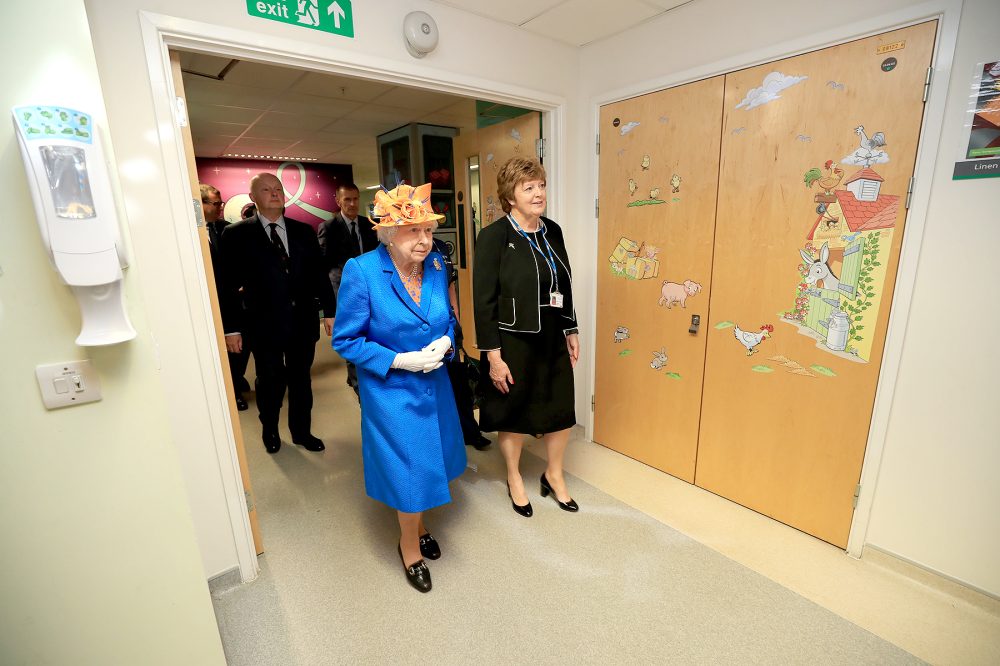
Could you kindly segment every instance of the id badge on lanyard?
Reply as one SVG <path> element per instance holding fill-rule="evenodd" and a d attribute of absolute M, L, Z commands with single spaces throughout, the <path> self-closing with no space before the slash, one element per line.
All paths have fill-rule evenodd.
<path fill-rule="evenodd" d="M 554 291 L 550 293 L 550 301 L 549 306 L 556 308 L 563 308 L 564 297 L 559 291 Z"/>

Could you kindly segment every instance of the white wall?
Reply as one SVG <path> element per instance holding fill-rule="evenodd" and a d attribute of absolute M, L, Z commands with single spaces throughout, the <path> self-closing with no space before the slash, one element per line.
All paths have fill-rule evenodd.
<path fill-rule="evenodd" d="M 142 268 L 138 289 L 151 306 L 148 324 L 158 342 L 171 438 L 180 453 L 207 577 L 237 566 L 229 512 L 221 498 L 220 466 L 212 445 L 225 414 L 215 394 L 215 360 L 203 354 L 213 345 L 203 316 L 189 316 L 191 302 L 196 311 L 206 296 L 196 248 L 191 203 L 181 196 L 172 200 L 165 185 L 179 177 L 168 165 L 177 155 L 167 127 L 159 129 L 140 26 L 140 10 L 168 16 L 179 31 L 242 45 L 265 45 L 318 60 L 333 60 L 347 73 L 375 70 L 413 78 L 413 82 L 446 82 L 439 88 L 454 92 L 473 87 L 481 99 L 491 95 L 545 99 L 558 106 L 560 98 L 575 99 L 577 50 L 439 4 L 391 0 L 353 3 L 356 37 L 351 39 L 247 16 L 244 3 L 207 3 L 200 0 L 119 0 L 113 3 L 86 0 L 95 52 L 119 163 L 137 265 Z M 419 61 L 406 54 L 401 34 L 402 16 L 415 9 L 427 10 L 437 21 L 442 39 L 436 51 Z M 567 197 L 555 203 L 560 212 L 574 210 Z M 574 153 L 566 150 L 563 161 Z"/>
<path fill-rule="evenodd" d="M 965 0 L 940 149 L 934 171 L 926 226 L 915 284 L 899 284 L 897 290 L 914 289 L 913 307 L 905 327 L 905 343 L 866 542 L 995 595 L 1000 595 L 1000 531 L 995 512 L 1000 505 L 1000 485 L 994 477 L 1000 468 L 1000 443 L 995 377 L 1000 367 L 1000 346 L 993 340 L 1000 327 L 1000 311 L 990 275 L 1000 241 L 996 204 L 1000 199 L 1000 179 L 951 182 L 952 164 L 958 151 L 973 63 L 1000 58 L 995 29 L 1000 23 L 1000 5 L 994 0 Z M 695 71 L 695 77 L 755 64 L 763 51 L 769 60 L 783 56 L 773 45 L 791 43 L 799 50 L 849 37 L 846 26 L 866 25 L 868 30 L 891 27 L 891 19 L 879 25 L 879 16 L 902 10 L 911 13 L 944 4 L 889 0 L 876 5 L 866 0 L 845 0 L 829 11 L 819 13 L 815 5 L 787 0 L 740 3 L 717 0 L 698 0 L 637 28 L 582 49 L 580 96 L 591 101 L 607 98 L 608 91 L 624 91 L 626 96 L 656 89 L 682 72 Z M 594 126 L 591 120 L 579 141 L 593 142 Z M 595 159 L 582 177 L 594 183 Z"/>
<path fill-rule="evenodd" d="M 7 30 L 0 48 L 6 71 L 0 95 L 0 179 L 5 185 L 0 264 L 0 347 L 3 351 L 0 378 L 0 526 L 0 662 L 7 664 L 222 664 L 224 660 L 173 443 L 170 438 L 146 307 L 139 285 L 142 265 L 127 270 L 124 290 L 138 339 L 108 348 L 78 348 L 73 342 L 80 329 L 79 310 L 67 287 L 60 282 L 44 253 L 8 110 L 15 105 L 44 102 L 88 110 L 103 125 L 105 114 L 83 3 L 78 0 L 52 0 L 41 18 L 31 3 L 6 3 L 0 13 Z M 103 401 L 49 412 L 42 405 L 34 375 L 35 365 L 89 358 L 101 379 Z"/>
<path fill-rule="evenodd" d="M 872 545 L 1000 596 L 1000 481 L 1000 415 L 997 380 L 1000 369 L 1000 308 L 996 292 L 998 257 L 1000 253 L 1000 179 L 951 181 L 953 165 L 963 145 L 962 124 L 968 121 L 967 105 L 975 63 L 1000 60 L 1000 4 L 994 0 L 966 0 L 962 17 L 926 229 L 882 466 L 867 541 Z"/>

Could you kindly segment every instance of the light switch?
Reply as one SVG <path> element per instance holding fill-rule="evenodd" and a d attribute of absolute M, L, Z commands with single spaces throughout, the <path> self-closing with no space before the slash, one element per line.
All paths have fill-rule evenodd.
<path fill-rule="evenodd" d="M 55 364 L 36 366 L 36 374 L 44 405 L 49 409 L 53 409 L 101 400 L 100 384 L 98 375 L 88 359 Z"/>

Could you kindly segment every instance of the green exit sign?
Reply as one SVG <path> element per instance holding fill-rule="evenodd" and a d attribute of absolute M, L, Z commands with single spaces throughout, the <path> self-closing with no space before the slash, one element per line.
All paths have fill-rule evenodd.
<path fill-rule="evenodd" d="M 247 0 L 247 12 L 252 16 L 323 31 L 354 38 L 353 16 L 351 0 Z"/>

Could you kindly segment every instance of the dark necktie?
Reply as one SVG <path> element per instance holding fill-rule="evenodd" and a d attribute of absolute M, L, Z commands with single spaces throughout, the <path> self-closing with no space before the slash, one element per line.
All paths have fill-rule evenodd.
<path fill-rule="evenodd" d="M 277 232 L 277 223 L 269 223 L 270 231 L 270 237 L 271 241 L 274 246 L 279 257 L 279 262 L 283 270 L 288 274 L 289 268 L 289 258 L 285 246 Z"/>
<path fill-rule="evenodd" d="M 361 252 L 361 243 L 357 228 L 357 221 L 352 221 L 350 224 L 350 231 L 354 246 L 353 256 L 359 256 Z"/>

